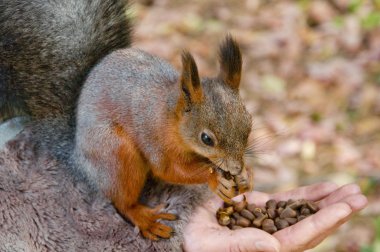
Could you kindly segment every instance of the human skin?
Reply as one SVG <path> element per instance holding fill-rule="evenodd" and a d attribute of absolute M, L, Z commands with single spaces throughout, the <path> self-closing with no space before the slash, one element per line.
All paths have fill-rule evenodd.
<path fill-rule="evenodd" d="M 217 210 L 223 203 L 219 198 L 213 197 L 203 205 L 197 208 L 185 230 L 184 251 L 195 251 L 199 252 L 206 251 L 210 252 L 215 251 L 248 251 L 252 252 L 261 251 L 279 251 L 283 252 L 292 251 L 303 251 L 315 247 L 344 223 L 348 221 L 354 214 L 364 208 L 367 204 L 367 199 L 361 192 L 359 186 L 355 184 L 349 184 L 339 187 L 333 183 L 321 183 L 302 187 L 286 192 L 282 192 L 273 194 L 269 194 L 258 192 L 245 193 L 248 202 L 260 205 L 264 205 L 267 200 L 272 199 L 278 200 L 299 199 L 306 199 L 318 202 L 320 209 L 317 213 L 299 222 L 294 225 L 279 231 L 271 235 L 259 229 L 253 228 L 246 228 L 235 230 L 231 230 L 218 224 L 215 214 Z"/>

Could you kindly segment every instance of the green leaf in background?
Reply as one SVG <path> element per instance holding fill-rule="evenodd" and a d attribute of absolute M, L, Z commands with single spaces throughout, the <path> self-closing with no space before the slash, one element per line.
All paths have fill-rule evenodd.
<path fill-rule="evenodd" d="M 380 251 L 380 217 L 377 217 L 375 220 L 375 228 L 376 236 L 373 246 L 373 250 L 376 251 Z"/>
<path fill-rule="evenodd" d="M 344 17 L 342 16 L 337 16 L 335 17 L 334 17 L 333 21 L 336 27 L 339 28 L 343 27 L 344 21 Z"/>
<path fill-rule="evenodd" d="M 380 217 L 378 217 L 375 219 L 375 224 L 376 236 L 376 240 L 379 244 L 380 242 Z M 378 251 L 380 251 L 379 249 Z M 379 248 L 380 250 L 380 247 Z"/>
<path fill-rule="evenodd" d="M 298 3 L 301 8 L 301 9 L 305 9 L 309 6 L 310 2 L 310 0 L 298 0 Z"/>
<path fill-rule="evenodd" d="M 351 13 L 355 13 L 362 4 L 364 2 L 361 0 L 351 0 L 348 7 L 348 11 Z"/>
<path fill-rule="evenodd" d="M 376 11 L 369 13 L 366 17 L 362 19 L 362 24 L 363 28 L 370 30 L 376 28 L 376 27 L 380 27 L 380 10 L 378 13 L 377 11 L 375 12 Z"/>
<path fill-rule="evenodd" d="M 376 252 L 380 251 L 380 217 L 378 217 L 374 220 L 375 230 L 375 239 L 372 245 L 363 247 L 361 248 L 360 252 Z"/>
<path fill-rule="evenodd" d="M 360 251 L 361 252 L 376 252 L 372 249 L 374 248 L 368 247 L 362 247 Z"/>

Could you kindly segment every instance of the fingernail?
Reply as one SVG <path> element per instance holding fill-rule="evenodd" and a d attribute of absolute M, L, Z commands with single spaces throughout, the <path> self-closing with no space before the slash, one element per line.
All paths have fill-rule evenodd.
<path fill-rule="evenodd" d="M 259 241 L 255 243 L 255 246 L 258 251 L 269 251 L 278 252 L 279 250 L 270 244 L 268 244 L 268 242 Z"/>

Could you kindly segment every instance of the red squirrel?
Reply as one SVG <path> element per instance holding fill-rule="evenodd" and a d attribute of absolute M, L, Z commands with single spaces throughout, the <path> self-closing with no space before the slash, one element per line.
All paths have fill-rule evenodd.
<path fill-rule="evenodd" d="M 182 70 L 180 75 L 164 60 L 137 49 L 126 49 L 118 50 L 110 54 L 94 67 L 85 82 L 79 98 L 77 108 L 75 160 L 80 168 L 87 176 L 93 185 L 100 189 L 112 202 L 119 212 L 133 222 L 140 230 L 143 236 L 154 240 L 171 237 L 172 228 L 157 221 L 158 219 L 173 220 L 177 217 L 173 214 L 161 212 L 161 206 L 152 209 L 139 202 L 140 193 L 149 175 L 169 183 L 180 184 L 196 184 L 207 183 L 212 191 L 228 202 L 236 195 L 252 188 L 252 171 L 244 166 L 244 157 L 251 128 L 251 116 L 247 111 L 239 95 L 239 88 L 242 65 L 242 59 L 238 43 L 229 34 L 219 48 L 220 71 L 217 77 L 200 79 L 195 61 L 189 52 L 182 53 Z"/>
<path fill-rule="evenodd" d="M 225 201 L 230 201 L 232 197 L 252 187 L 251 170 L 245 167 L 243 158 L 251 125 L 251 118 L 239 96 L 239 90 L 242 62 L 239 46 L 229 35 L 220 47 L 220 71 L 217 77 L 200 79 L 194 59 L 188 52 L 182 55 L 182 70 L 179 75 L 166 61 L 135 49 L 121 49 L 129 47 L 131 39 L 131 23 L 126 14 L 128 0 L 71 0 L 42 2 L 38 0 L 2 0 L 0 4 L 0 83 L 0 121 L 19 115 L 29 115 L 33 121 L 59 119 L 68 124 L 75 137 L 74 159 L 78 167 L 93 185 L 105 193 L 120 213 L 139 227 L 143 235 L 153 240 L 170 237 L 172 229 L 156 221 L 158 219 L 175 219 L 174 215 L 160 212 L 160 206 L 152 209 L 139 203 L 139 196 L 148 176 L 153 176 L 169 183 L 180 184 L 206 184 Z"/>

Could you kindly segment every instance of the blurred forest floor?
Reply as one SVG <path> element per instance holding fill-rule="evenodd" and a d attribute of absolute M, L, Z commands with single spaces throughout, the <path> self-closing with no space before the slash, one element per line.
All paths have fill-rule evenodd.
<path fill-rule="evenodd" d="M 320 181 L 333 181 L 339 184 L 358 182 L 370 201 L 369 206 L 336 233 L 312 251 L 380 251 L 380 0 L 367 1 L 353 0 L 308 1 L 232 0 L 228 1 L 212 0 L 205 1 L 165 0 L 136 0 L 132 12 L 136 22 L 135 46 L 162 57 L 180 69 L 180 54 L 183 49 L 190 50 L 194 56 L 201 76 L 215 76 L 218 70 L 217 57 L 218 45 L 227 33 L 231 33 L 241 44 L 244 62 L 241 92 L 247 106 L 254 119 L 254 128 L 252 136 L 258 157 L 250 161 L 255 167 L 256 190 L 269 192 L 283 190 Z"/>

